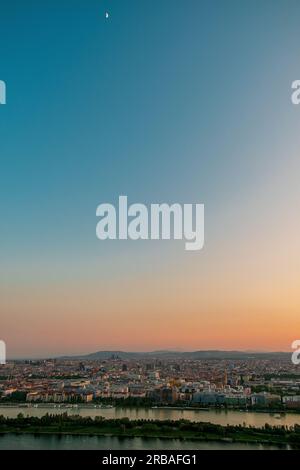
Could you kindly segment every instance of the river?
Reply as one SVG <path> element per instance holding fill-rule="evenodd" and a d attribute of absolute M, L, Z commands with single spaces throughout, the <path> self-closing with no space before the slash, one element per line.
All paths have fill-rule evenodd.
<path fill-rule="evenodd" d="M 0 435 L 0 450 L 108 450 L 160 450 L 250 450 L 261 450 L 268 449 L 277 450 L 276 446 L 267 446 L 256 444 L 223 443 L 219 442 L 198 442 L 185 440 L 171 439 L 147 438 L 131 438 L 84 436 L 76 436 L 66 435 L 62 436 L 50 435 L 45 436 L 41 435 L 39 436 L 27 434 L 20 435 L 10 434 Z"/>
<path fill-rule="evenodd" d="M 292 413 L 281 414 L 275 413 L 266 413 L 249 411 L 219 410 L 212 409 L 208 410 L 152 408 L 96 408 L 93 406 L 82 405 L 77 408 L 60 407 L 46 404 L 37 407 L 31 406 L 26 408 L 15 406 L 0 406 L 0 414 L 9 417 L 15 417 L 20 413 L 27 415 L 40 417 L 48 413 L 61 413 L 66 412 L 71 415 L 92 416 L 90 417 L 101 416 L 108 419 L 119 419 L 125 417 L 132 419 L 167 420 L 172 420 L 185 419 L 198 422 L 210 422 L 215 424 L 228 425 L 226 424 L 235 425 L 243 424 L 258 427 L 262 427 L 267 423 L 271 425 L 280 425 L 291 426 L 295 424 L 300 424 L 300 414 Z"/>

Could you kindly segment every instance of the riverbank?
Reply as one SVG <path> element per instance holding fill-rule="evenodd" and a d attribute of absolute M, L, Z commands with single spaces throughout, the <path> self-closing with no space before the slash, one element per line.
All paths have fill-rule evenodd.
<path fill-rule="evenodd" d="M 61 414 L 66 413 L 71 416 L 78 415 L 85 417 L 102 417 L 108 419 L 118 419 L 127 418 L 131 420 L 171 420 L 175 421 L 181 419 L 198 422 L 209 422 L 225 426 L 230 425 L 236 426 L 241 425 L 256 427 L 264 427 L 266 423 L 272 426 L 291 426 L 300 425 L 300 415 L 292 413 L 272 413 L 237 410 L 209 409 L 195 409 L 191 408 L 185 409 L 172 408 L 168 407 L 164 408 L 120 407 L 115 407 L 111 408 L 91 406 L 87 404 L 65 407 L 60 405 L 40 404 L 42 405 L 22 406 L 10 405 L 0 406 L 0 416 L 11 418 L 16 418 L 20 412 L 26 415 L 40 418 L 46 414 Z"/>
<path fill-rule="evenodd" d="M 151 409 L 171 410 L 175 410 L 208 411 L 218 411 L 222 412 L 223 411 L 239 412 L 260 413 L 275 414 L 279 414 L 283 415 L 287 413 L 296 414 L 300 415 L 300 409 L 286 409 L 278 408 L 270 409 L 254 408 L 246 407 L 248 408 L 222 407 L 207 407 L 185 406 L 151 406 Z"/>
<path fill-rule="evenodd" d="M 122 403 L 111 404 L 91 403 L 82 403 L 76 404 L 66 403 L 42 402 L 34 403 L 2 402 L 0 400 L 0 410 L 3 408 L 39 408 L 84 409 L 112 409 L 116 408 L 120 409 L 147 410 L 162 410 L 193 411 L 195 412 L 200 411 L 225 412 L 250 413 L 254 413 L 277 414 L 281 415 L 290 414 L 300 415 L 300 409 L 265 408 L 251 407 L 244 408 L 228 407 L 219 407 L 209 406 L 205 407 L 195 406 L 155 405 L 150 405 L 146 406 L 142 405 L 129 405 Z"/>

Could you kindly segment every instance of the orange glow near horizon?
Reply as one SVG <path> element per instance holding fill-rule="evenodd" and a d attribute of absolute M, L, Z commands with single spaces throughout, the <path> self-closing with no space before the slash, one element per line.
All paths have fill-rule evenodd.
<path fill-rule="evenodd" d="M 290 351 L 291 342 L 300 337 L 300 305 L 299 290 L 300 268 L 300 227 L 298 216 L 300 209 L 297 164 L 286 179 L 290 184 L 290 193 L 286 193 L 284 185 L 277 190 L 277 203 L 273 203 L 273 187 L 278 188 L 276 177 L 260 194 L 257 188 L 253 198 L 240 198 L 239 203 L 217 215 L 217 226 L 225 230 L 207 231 L 204 251 L 194 254 L 185 252 L 181 246 L 160 244 L 125 246 L 124 250 L 97 258 L 97 252 L 85 264 L 73 259 L 63 261 L 60 265 L 51 259 L 47 260 L 48 272 L 44 273 L 44 264 L 31 259 L 23 279 L 2 283 L 0 288 L 1 308 L 1 337 L 7 344 L 8 356 L 40 356 L 85 353 L 101 350 L 145 351 L 163 349 L 197 350 L 206 349 Z M 260 197 L 260 207 L 255 201 Z"/>

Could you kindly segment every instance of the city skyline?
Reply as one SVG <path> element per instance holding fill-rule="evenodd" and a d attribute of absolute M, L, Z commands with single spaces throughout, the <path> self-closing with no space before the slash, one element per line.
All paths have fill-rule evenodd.
<path fill-rule="evenodd" d="M 231 356 L 235 360 L 238 358 L 243 359 L 248 359 L 252 357 L 269 357 L 273 355 L 282 355 L 282 357 L 290 357 L 295 349 L 290 348 L 290 349 L 284 351 L 255 349 L 196 349 L 168 348 L 170 349 L 148 350 L 133 350 L 111 349 L 92 351 L 88 351 L 66 354 L 53 354 L 47 355 L 39 354 L 35 356 L 17 356 L 11 355 L 6 358 L 8 362 L 16 360 L 34 360 L 61 359 L 80 360 L 80 359 L 93 361 L 98 359 L 102 360 L 116 356 L 120 360 L 124 360 L 136 358 L 161 359 L 177 358 L 178 360 L 186 358 L 191 358 L 193 354 L 199 353 L 199 358 L 195 358 L 193 359 L 203 360 L 207 358 L 211 360 L 229 360 Z M 202 352 L 206 355 L 201 356 Z"/>

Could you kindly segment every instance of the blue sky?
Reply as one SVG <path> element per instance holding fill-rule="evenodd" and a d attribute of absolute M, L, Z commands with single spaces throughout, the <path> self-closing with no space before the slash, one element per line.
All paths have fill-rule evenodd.
<path fill-rule="evenodd" d="M 217 258 L 247 242 L 257 210 L 269 211 L 271 201 L 282 201 L 280 187 L 293 180 L 294 170 L 281 179 L 280 174 L 296 159 L 300 111 L 290 106 L 290 85 L 299 75 L 298 53 L 300 4 L 296 1 L 266 0 L 262 1 L 136 0 L 66 0 L 22 1 L 3 1 L 0 8 L 0 78 L 7 82 L 7 105 L 0 108 L 0 206 L 1 220 L 0 249 L 2 286 L 15 289 L 16 295 L 20 286 L 51 285 L 54 281 L 99 280 L 130 274 L 133 280 L 143 272 L 158 273 L 168 264 L 182 270 L 212 269 Z M 116 202 L 119 194 L 126 194 L 132 202 L 200 202 L 206 205 L 206 247 L 204 252 L 189 260 L 181 245 L 121 242 L 102 244 L 95 237 L 95 209 L 100 202 Z M 240 214 L 246 233 L 240 233 Z M 259 234 L 258 224 L 254 229 Z"/>

